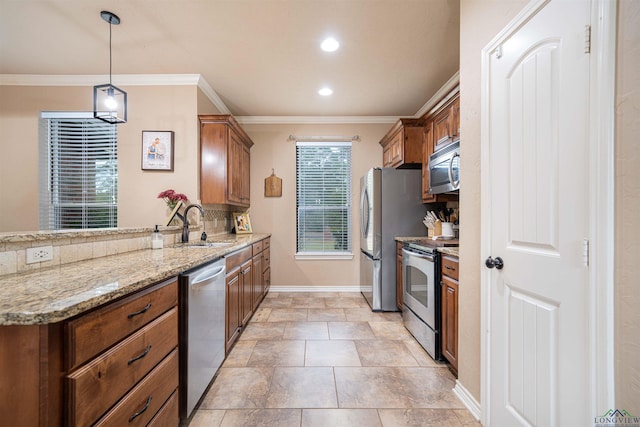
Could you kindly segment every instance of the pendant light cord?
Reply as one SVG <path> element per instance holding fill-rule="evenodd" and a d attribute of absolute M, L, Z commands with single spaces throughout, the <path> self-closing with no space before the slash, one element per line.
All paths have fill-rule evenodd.
<path fill-rule="evenodd" d="M 109 54 L 110 52 L 109 61 L 109 71 L 110 85 L 112 85 L 112 24 L 113 23 L 109 22 L 110 35 L 109 36 Z"/>

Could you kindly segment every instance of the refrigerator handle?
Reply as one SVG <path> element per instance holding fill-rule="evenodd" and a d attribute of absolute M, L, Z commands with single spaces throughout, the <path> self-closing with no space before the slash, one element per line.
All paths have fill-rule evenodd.
<path fill-rule="evenodd" d="M 361 195 L 360 207 L 361 215 L 361 237 L 366 237 L 369 229 L 370 211 L 369 213 L 368 199 L 367 188 L 363 188 Z M 366 202 L 366 208 L 364 207 Z"/>

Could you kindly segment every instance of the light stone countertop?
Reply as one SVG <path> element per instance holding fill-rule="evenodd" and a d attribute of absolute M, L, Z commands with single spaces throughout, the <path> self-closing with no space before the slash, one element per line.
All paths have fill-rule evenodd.
<path fill-rule="evenodd" d="M 270 236 L 270 234 L 255 234 L 215 236 L 210 241 L 225 241 L 232 242 L 230 246 L 220 247 L 185 248 L 178 245 L 155 250 L 149 249 L 98 258 L 25 273 L 10 274 L 0 277 L 0 325 L 39 325 L 59 322 L 160 281 L 176 276 L 182 272 L 199 265 L 222 257 L 230 253 Z"/>

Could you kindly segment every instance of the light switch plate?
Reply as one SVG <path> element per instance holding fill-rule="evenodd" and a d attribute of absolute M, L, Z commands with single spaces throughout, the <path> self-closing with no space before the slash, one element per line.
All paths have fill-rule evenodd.
<path fill-rule="evenodd" d="M 29 264 L 38 262 L 49 261 L 53 259 L 53 246 L 42 246 L 44 247 L 28 248 L 26 250 L 26 263 Z"/>

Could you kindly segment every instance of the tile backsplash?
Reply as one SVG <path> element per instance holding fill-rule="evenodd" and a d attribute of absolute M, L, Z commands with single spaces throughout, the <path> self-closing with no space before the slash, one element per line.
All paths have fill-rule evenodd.
<path fill-rule="evenodd" d="M 0 275 L 22 273 L 50 267 L 122 253 L 147 249 L 151 248 L 151 235 L 153 227 L 147 228 L 133 228 L 65 231 L 46 231 L 27 233 L 0 233 Z M 205 214 L 204 227 L 209 239 L 218 235 L 227 234 L 233 229 L 232 214 L 237 208 L 220 205 L 204 206 Z M 26 249 L 48 246 L 53 247 L 52 260 L 26 264 Z M 181 241 L 182 224 L 178 224 L 167 227 L 160 227 L 163 237 L 165 246 L 172 245 Z M 190 212 L 191 235 L 189 240 L 198 240 L 203 230 L 201 219 Z"/>

